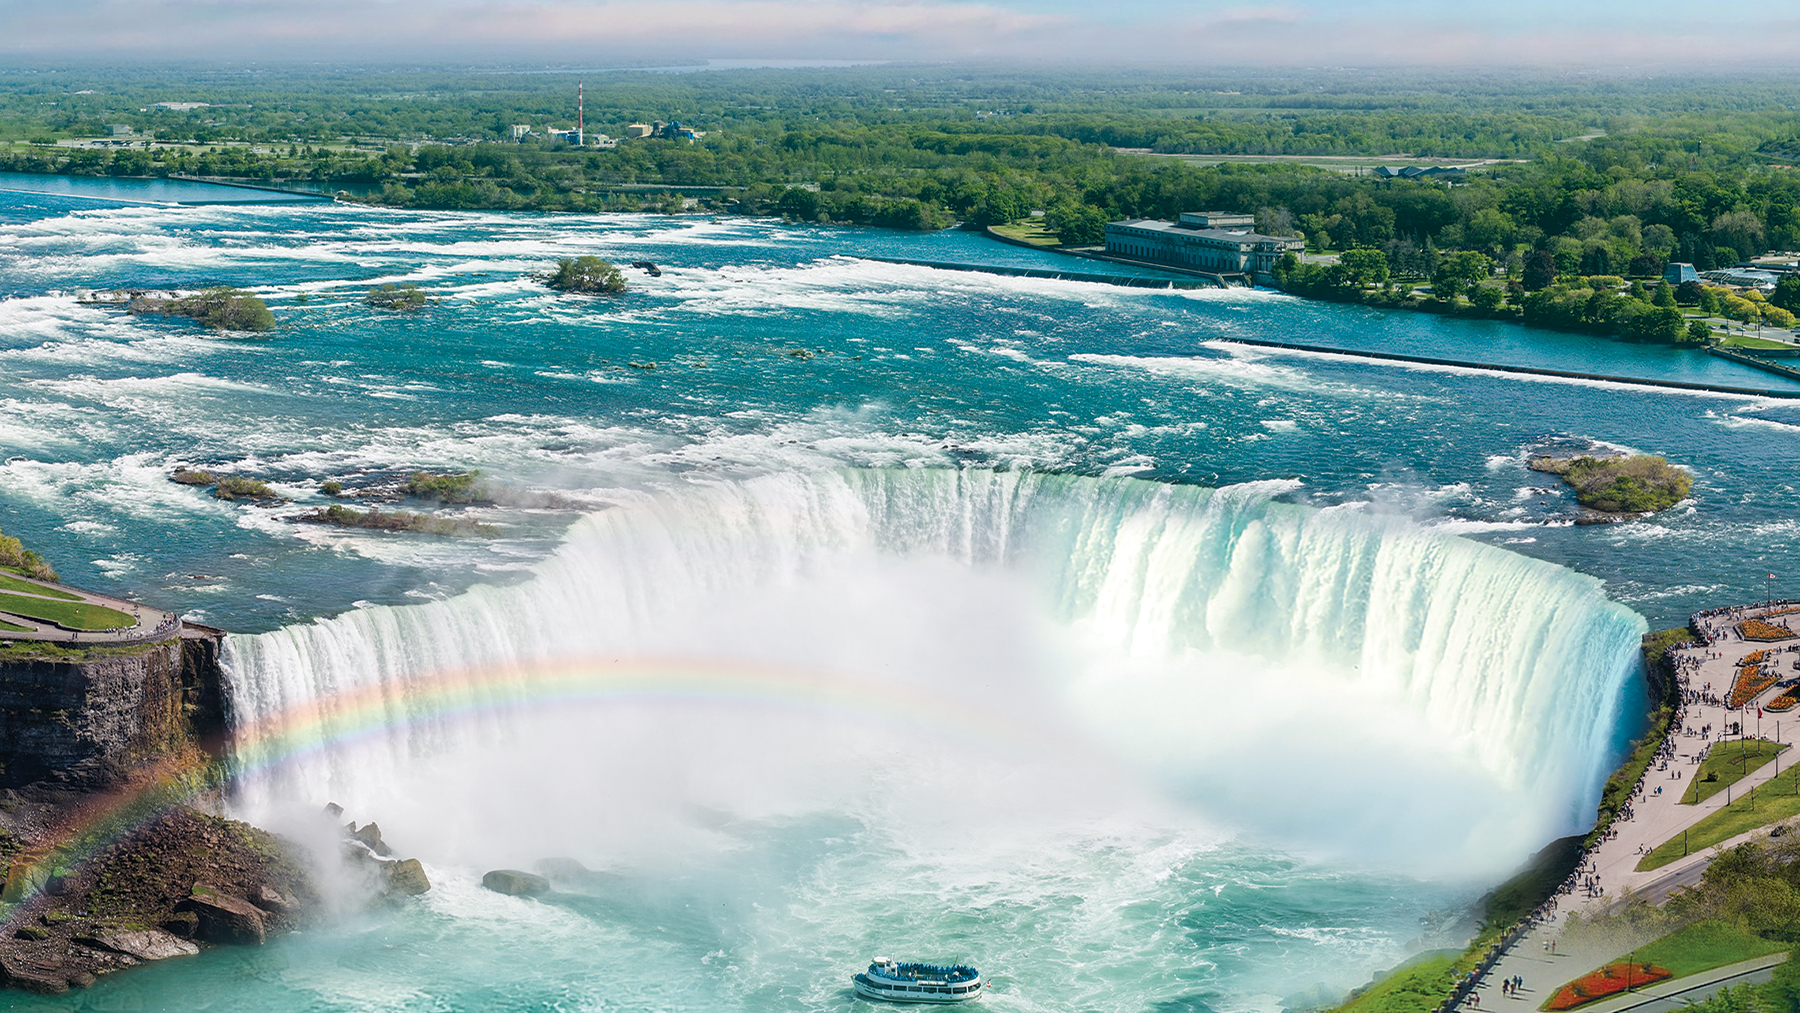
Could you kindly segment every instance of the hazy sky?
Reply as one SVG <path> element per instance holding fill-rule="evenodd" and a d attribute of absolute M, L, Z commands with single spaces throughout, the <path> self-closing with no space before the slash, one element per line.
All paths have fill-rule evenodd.
<path fill-rule="evenodd" d="M 864 0 L 0 0 L 0 40 L 16 57 L 130 54 L 233 59 L 301 58 L 515 60 L 731 58 L 1061 61 L 1173 65 L 1584 64 L 1611 67 L 1655 64 L 1672 71 L 1714 72 L 1791 60 L 1800 53 L 1800 7 L 1782 1 L 1728 8 L 1679 0 L 1295 0 L 1259 4 L 1221 0 L 933 0 L 889 4 Z"/>

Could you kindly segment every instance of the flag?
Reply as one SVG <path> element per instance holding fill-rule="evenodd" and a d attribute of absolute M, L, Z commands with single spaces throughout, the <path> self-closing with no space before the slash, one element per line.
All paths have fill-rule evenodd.
<path fill-rule="evenodd" d="M 1772 573 L 1768 573 L 1768 579 L 1772 580 L 1776 579 L 1776 575 Z"/>

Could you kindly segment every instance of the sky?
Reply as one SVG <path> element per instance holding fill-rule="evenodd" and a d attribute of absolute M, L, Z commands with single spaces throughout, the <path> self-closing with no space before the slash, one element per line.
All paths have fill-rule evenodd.
<path fill-rule="evenodd" d="M 613 0 L 0 0 L 0 43 L 16 59 L 107 55 L 150 58 L 424 60 L 667 61 L 721 59 L 1061 62 L 1086 65 L 1227 66 L 1546 66 L 1643 67 L 1704 74 L 1790 62 L 1800 50 L 1800 5 L 1778 1 L 1735 10 L 1729 18 L 1717 7 L 1676 0 L 1277 0 L 1268 3 L 1227 0 Z"/>

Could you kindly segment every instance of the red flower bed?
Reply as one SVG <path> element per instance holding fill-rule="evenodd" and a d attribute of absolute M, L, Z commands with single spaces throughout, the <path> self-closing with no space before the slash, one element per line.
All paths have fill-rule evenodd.
<path fill-rule="evenodd" d="M 1758 666 L 1753 665 L 1740 669 L 1730 695 L 1729 706 L 1733 708 L 1743 707 L 1751 701 L 1759 694 L 1773 685 L 1777 680 L 1775 676 L 1763 673 Z"/>
<path fill-rule="evenodd" d="M 1774 641 L 1790 639 L 1797 635 L 1791 630 L 1756 619 L 1749 619 L 1738 624 L 1737 629 L 1745 639 L 1757 641 Z"/>
<path fill-rule="evenodd" d="M 1672 971 L 1655 965 L 1615 963 L 1571 982 L 1558 991 L 1545 1008 L 1552 1011 L 1569 1010 L 1624 991 L 1629 987 L 1635 988 L 1672 977 Z"/>
<path fill-rule="evenodd" d="M 1765 705 L 1766 710 L 1780 712 L 1787 711 L 1800 702 L 1800 687 L 1791 688 L 1776 696 Z"/>

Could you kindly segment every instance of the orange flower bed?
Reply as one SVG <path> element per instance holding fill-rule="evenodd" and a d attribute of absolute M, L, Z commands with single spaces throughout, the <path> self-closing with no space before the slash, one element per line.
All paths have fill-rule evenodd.
<path fill-rule="evenodd" d="M 1758 619 L 1750 619 L 1737 624 L 1737 630 L 1746 640 L 1773 641 L 1795 638 L 1795 633 L 1781 626 L 1776 626 Z"/>
<path fill-rule="evenodd" d="M 1552 1011 L 1569 1010 L 1624 991 L 1670 978 L 1672 974 L 1670 970 L 1651 964 L 1615 963 L 1571 982 L 1558 991 L 1545 1008 Z"/>
<path fill-rule="evenodd" d="M 1791 688 L 1776 696 L 1765 705 L 1765 709 L 1778 712 L 1787 711 L 1800 702 L 1800 687 Z"/>
<path fill-rule="evenodd" d="M 1790 607 L 1765 613 L 1764 618 L 1771 618 L 1800 613 L 1800 607 Z"/>
<path fill-rule="evenodd" d="M 1775 676 L 1763 673 L 1758 666 L 1752 665 L 1740 669 L 1730 695 L 1729 706 L 1733 708 L 1743 707 L 1758 695 L 1778 681 Z"/>
<path fill-rule="evenodd" d="M 1768 652 L 1765 650 L 1759 650 L 1747 655 L 1737 662 L 1738 666 L 1756 665 L 1762 663 L 1765 659 Z"/>

